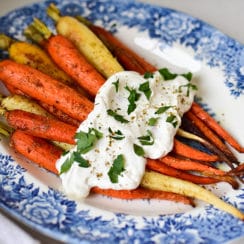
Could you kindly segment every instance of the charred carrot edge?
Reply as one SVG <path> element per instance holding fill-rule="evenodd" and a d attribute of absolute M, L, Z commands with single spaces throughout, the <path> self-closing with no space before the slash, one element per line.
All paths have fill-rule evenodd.
<path fill-rule="evenodd" d="M 78 50 L 73 43 L 66 38 L 60 35 L 54 35 L 56 36 L 51 36 L 48 40 L 47 46 L 46 47 L 48 52 L 56 64 L 63 70 L 68 74 L 83 88 L 92 96 L 94 97 L 97 93 L 100 87 L 104 84 L 105 80 L 102 76 L 85 58 Z"/>
<path fill-rule="evenodd" d="M 15 130 L 11 136 L 10 140 L 10 144 L 13 149 L 30 160 L 34 162 L 39 165 L 39 166 L 52 172 L 56 174 L 58 174 L 58 172 L 55 166 L 55 162 L 58 160 L 62 153 L 62 150 L 50 143 L 44 139 L 32 136 L 25 133 L 21 131 Z"/>
<path fill-rule="evenodd" d="M 191 160 L 178 158 L 170 156 L 171 155 L 166 155 L 166 156 L 159 159 L 161 162 L 166 164 L 174 168 L 180 169 L 183 170 L 190 170 L 204 172 L 209 174 L 218 175 L 222 175 L 222 176 L 226 174 L 227 173 L 223 171 L 209 166 L 201 163 L 200 162 Z"/>
<path fill-rule="evenodd" d="M 194 102 L 192 105 L 191 110 L 192 112 L 208 126 L 217 134 L 229 144 L 238 151 L 242 153 L 244 153 L 244 147 L 243 147 L 222 127 L 217 123 L 214 118 L 212 118 L 206 111 L 205 112 L 201 106 Z"/>
<path fill-rule="evenodd" d="M 0 78 L 4 84 L 12 86 L 20 90 L 25 94 L 35 99 L 40 100 L 50 105 L 53 105 L 73 118 L 82 121 L 87 117 L 88 113 L 92 110 L 93 106 L 92 102 L 68 86 L 60 82 L 41 72 L 26 65 L 18 64 L 13 61 L 9 60 L 5 60 L 0 62 Z"/>
<path fill-rule="evenodd" d="M 219 157 L 217 155 L 209 154 L 194 148 L 176 139 L 175 138 L 174 143 L 173 152 L 178 155 L 189 158 L 190 159 L 198 160 L 208 162 L 214 162 L 218 161 Z"/>
<path fill-rule="evenodd" d="M 43 138 L 56 141 L 63 142 L 71 144 L 75 144 L 74 136 L 76 132 L 77 128 L 73 126 L 52 118 L 39 115 L 28 112 L 21 110 L 13 110 L 5 112 L 5 117 L 9 126 L 15 129 L 25 131 L 25 133 L 30 134 L 34 136 Z"/>
<path fill-rule="evenodd" d="M 152 190 L 140 187 L 136 189 L 132 190 L 120 190 L 106 189 L 102 189 L 97 187 L 93 187 L 92 190 L 93 193 L 96 193 L 116 198 L 128 200 L 141 199 L 153 199 L 166 200 L 170 200 L 176 202 L 183 202 L 181 203 L 192 205 L 190 206 L 195 206 L 195 205 L 192 199 L 179 194 L 177 194 L 170 192 L 156 190 Z"/>
<path fill-rule="evenodd" d="M 219 182 L 220 180 L 214 178 L 208 177 L 203 177 L 198 175 L 194 175 L 187 172 L 188 171 L 183 171 L 172 167 L 159 161 L 160 160 L 147 159 L 147 162 L 146 167 L 151 170 L 164 174 L 185 180 L 198 184 L 211 184 Z"/>
<path fill-rule="evenodd" d="M 190 111 L 189 111 L 184 115 L 189 118 L 199 130 L 203 133 L 206 138 L 210 141 L 220 150 L 231 160 L 235 162 L 238 161 L 234 155 L 230 150 L 221 140 L 215 132 L 214 132 L 210 129 L 195 115 Z"/>

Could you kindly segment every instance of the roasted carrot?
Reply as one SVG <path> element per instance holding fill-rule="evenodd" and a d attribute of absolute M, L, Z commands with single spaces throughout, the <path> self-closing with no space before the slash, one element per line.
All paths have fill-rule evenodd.
<path fill-rule="evenodd" d="M 79 21 L 75 18 L 70 16 L 61 16 L 59 11 L 53 3 L 47 9 L 47 14 L 55 21 L 57 33 L 61 34 L 73 42 L 78 49 L 95 68 L 106 78 L 107 78 L 114 74 L 118 72 L 123 71 L 123 68 L 117 60 L 116 60 L 111 53 L 98 37 L 84 24 Z"/>
<path fill-rule="evenodd" d="M 41 101 L 37 101 L 38 104 L 50 114 L 54 117 L 58 119 L 59 120 L 74 126 L 79 126 L 81 122 L 82 121 L 73 118 L 69 116 L 69 115 L 62 111 L 58 109 L 53 105 L 50 105 L 46 103 Z"/>
<path fill-rule="evenodd" d="M 160 158 L 160 161 L 172 167 L 183 170 L 190 170 L 203 172 L 207 173 L 211 175 L 224 175 L 227 173 L 223 171 L 207 165 L 200 162 L 191 160 L 178 158 L 167 155 L 164 157 Z"/>
<path fill-rule="evenodd" d="M 55 174 L 59 174 L 55 166 L 55 162 L 58 160 L 62 153 L 62 150 L 50 143 L 45 140 L 25 133 L 21 131 L 16 130 L 12 135 L 10 141 L 13 148 L 17 152 L 24 156 L 28 159 L 34 162 L 43 168 L 50 171 Z M 92 188 L 92 192 L 112 197 L 123 199 L 150 199 L 171 200 L 176 202 L 180 202 L 194 206 L 192 199 L 178 194 L 167 192 L 150 190 L 141 188 L 136 189 L 131 191 L 129 190 L 123 190 L 119 191 L 110 189 L 109 190 L 103 189 L 97 187 Z"/>
<path fill-rule="evenodd" d="M 209 154 L 194 148 L 176 139 L 175 138 L 174 143 L 173 152 L 178 155 L 191 159 L 203 161 L 208 162 L 214 162 L 218 161 L 219 157 L 217 155 Z"/>
<path fill-rule="evenodd" d="M 140 199 L 151 199 L 168 200 L 176 202 L 181 202 L 185 204 L 189 204 L 192 206 L 196 206 L 191 198 L 187 198 L 184 196 L 170 192 L 168 192 L 157 190 L 153 190 L 140 187 L 136 189 L 132 190 L 120 190 L 106 189 L 102 189 L 97 187 L 93 187 L 92 190 L 93 193 L 97 193 L 103 195 L 116 198 L 129 200 Z"/>
<path fill-rule="evenodd" d="M 238 151 L 243 153 L 244 151 L 244 147 L 241 146 L 236 140 L 236 139 L 231 136 L 224 128 L 219 125 L 219 123 L 205 111 L 203 109 L 200 105 L 195 102 L 194 102 L 191 108 L 191 111 L 200 119 L 217 134 L 234 148 Z"/>
<path fill-rule="evenodd" d="M 42 72 L 47 74 L 56 79 L 69 85 L 74 85 L 73 81 L 65 72 L 58 68 L 58 66 L 56 65 L 45 51 L 36 45 L 29 43 L 21 41 L 14 40 L 6 36 L 2 35 L 0 35 L 0 49 L 4 49 L 8 51 L 9 57 L 11 59 L 18 63 L 25 64 L 26 64 L 41 71 Z M 8 41 L 3 41 L 7 39 L 11 39 L 7 42 Z M 3 44 L 2 46 L 1 44 L 2 42 Z"/>
<path fill-rule="evenodd" d="M 172 177 L 168 176 L 155 172 L 151 171 L 147 171 L 144 176 L 141 182 L 142 187 L 151 189 L 156 190 L 160 190 L 173 192 L 178 193 L 204 201 L 224 211 L 225 211 L 242 220 L 244 220 L 244 214 L 239 210 L 233 206 L 225 202 L 219 198 L 210 191 L 207 190 L 200 186 L 190 182 Z"/>
<path fill-rule="evenodd" d="M 73 89 L 66 85 L 37 70 L 27 66 L 27 65 L 18 64 L 13 61 L 9 60 L 5 60 L 0 62 L 0 78 L 5 84 L 13 86 L 18 89 L 22 91 L 29 96 L 46 103 L 54 106 L 67 114 L 77 120 L 82 121 L 87 117 L 88 113 L 92 110 L 93 106 L 92 102 L 83 96 Z"/>
<path fill-rule="evenodd" d="M 190 111 L 188 111 L 185 115 L 186 117 L 190 119 L 195 126 L 201 131 L 206 138 L 214 144 L 217 148 L 223 152 L 226 156 L 227 157 L 234 162 L 238 162 L 238 161 L 234 155 L 226 145 L 222 141 L 215 132 L 214 132 L 210 129 L 194 114 Z"/>
<path fill-rule="evenodd" d="M 58 66 L 68 74 L 83 88 L 92 96 L 94 97 L 97 93 L 100 87 L 104 84 L 105 80 L 94 68 L 85 58 L 78 50 L 71 41 L 64 37 L 60 35 L 55 35 L 49 38 L 48 43 L 46 47 L 53 60 L 57 63 Z"/>
<path fill-rule="evenodd" d="M 62 153 L 62 150 L 50 143 L 43 139 L 35 137 L 31 135 L 29 135 L 21 131 L 15 130 L 17 131 L 14 131 L 10 139 L 10 143 L 11 147 L 19 153 L 26 157 L 28 159 L 34 162 L 43 168 L 48 170 L 56 174 L 58 173 L 58 172 L 55 166 L 55 162 L 58 160 Z"/>
<path fill-rule="evenodd" d="M 56 141 L 63 142 L 71 144 L 75 144 L 74 136 L 76 132 L 77 127 L 70 125 L 60 121 L 53 118 L 43 116 L 20 110 L 13 110 L 5 112 L 5 117 L 7 122 L 9 126 L 17 130 L 21 130 L 28 134 L 30 134 L 34 136 Z"/>

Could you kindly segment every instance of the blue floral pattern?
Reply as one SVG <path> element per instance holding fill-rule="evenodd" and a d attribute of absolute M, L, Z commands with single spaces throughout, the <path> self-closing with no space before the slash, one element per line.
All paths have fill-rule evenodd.
<path fill-rule="evenodd" d="M 72 243 L 118 243 L 122 242 L 131 243 L 223 243 L 244 235 L 244 227 L 243 222 L 210 206 L 204 207 L 200 212 L 168 215 L 161 215 L 154 217 L 133 216 L 120 213 L 110 213 L 109 218 L 101 211 L 96 211 L 92 209 L 80 209 L 75 201 L 66 198 L 63 194 L 56 190 L 48 187 L 44 188 L 37 183 L 30 183 L 27 179 L 28 172 L 20 166 L 6 153 L 0 153 L 0 206 L 28 224 L 32 225 L 37 229 L 58 239 Z M 125 26 L 147 33 L 150 37 L 168 45 L 172 45 L 177 42 L 194 50 L 195 58 L 203 61 L 211 67 L 217 67 L 223 71 L 225 78 L 224 82 L 231 95 L 237 99 L 244 96 L 244 47 L 240 44 L 208 25 L 199 20 L 173 10 L 158 7 L 136 2 L 132 0 L 124 0 L 122 4 L 121 0 L 99 0 L 95 1 L 85 0 L 58 0 L 38 3 L 15 10 L 0 18 L 0 31 L 17 39 L 24 40 L 22 31 L 32 20 L 33 16 L 42 19 L 54 32 L 54 23 L 45 15 L 45 8 L 52 2 L 56 3 L 63 14 L 74 15 L 82 15 L 92 21 L 101 25 L 114 32 L 119 31 L 119 26 Z M 244 189 L 237 190 L 234 197 L 224 199 L 244 211 Z M 0 57 L 3 58 L 7 56 L 6 52 L 1 52 Z"/>

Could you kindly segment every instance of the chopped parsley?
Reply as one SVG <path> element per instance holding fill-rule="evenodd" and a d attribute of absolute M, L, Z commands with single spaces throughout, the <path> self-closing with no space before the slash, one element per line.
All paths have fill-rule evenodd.
<path fill-rule="evenodd" d="M 192 77 L 192 73 L 190 72 L 181 74 L 171 73 L 167 68 L 163 68 L 158 70 L 161 75 L 164 79 L 165 80 L 170 80 L 174 79 L 179 75 L 184 77 L 189 81 L 191 81 Z"/>
<path fill-rule="evenodd" d="M 158 70 L 161 75 L 164 79 L 164 80 L 168 81 L 166 80 L 171 80 L 176 78 L 178 75 L 174 73 L 171 73 L 167 68 L 163 68 Z"/>
<path fill-rule="evenodd" d="M 172 124 L 175 129 L 178 124 L 178 121 L 176 116 L 172 114 L 168 116 L 166 120 L 166 122 L 171 123 Z"/>
<path fill-rule="evenodd" d="M 113 162 L 113 164 L 109 171 L 108 170 L 108 175 L 112 183 L 118 183 L 118 176 L 125 170 L 124 166 L 125 164 L 124 160 L 124 157 L 121 153 L 120 155 L 118 155 L 116 159 Z"/>
<path fill-rule="evenodd" d="M 145 153 L 142 147 L 136 144 L 133 144 L 134 152 L 139 156 L 144 156 L 145 154 Z"/>
<path fill-rule="evenodd" d="M 150 88 L 149 83 L 147 80 L 146 82 L 142 83 L 139 87 L 139 91 L 143 92 L 148 100 L 150 99 L 152 92 Z"/>
<path fill-rule="evenodd" d="M 158 109 L 157 110 L 155 113 L 156 114 L 161 114 L 165 112 L 170 108 L 172 107 L 170 106 L 163 106 Z"/>
<path fill-rule="evenodd" d="M 116 120 L 122 123 L 129 123 L 129 121 L 127 120 L 121 115 L 114 111 L 110 109 L 108 109 L 107 112 L 107 114 L 111 116 Z"/>
<path fill-rule="evenodd" d="M 116 79 L 118 80 L 112 83 L 115 87 L 116 92 L 118 92 L 119 88 L 119 79 Z"/>
<path fill-rule="evenodd" d="M 149 119 L 148 124 L 150 126 L 154 126 L 157 122 L 159 118 L 153 117 Z"/>
<path fill-rule="evenodd" d="M 82 131 L 76 133 L 75 137 L 77 140 L 77 151 L 82 154 L 84 154 L 91 150 L 93 147 L 97 139 L 99 139 L 102 137 L 102 133 L 97 130 L 93 128 L 91 130 L 91 127 L 87 133 Z"/>
<path fill-rule="evenodd" d="M 74 156 L 72 153 L 71 157 L 68 157 L 62 165 L 60 171 L 59 175 L 60 174 L 67 172 L 71 167 L 74 161 Z"/>
<path fill-rule="evenodd" d="M 74 161 L 75 161 L 80 165 L 78 166 L 86 168 L 90 166 L 90 165 L 89 161 L 83 158 L 80 153 L 76 152 L 73 153 L 74 157 Z"/>
<path fill-rule="evenodd" d="M 151 131 L 147 130 L 147 134 L 144 136 L 142 136 L 137 138 L 140 142 L 142 145 L 153 145 L 154 143 L 154 139 L 152 134 Z"/>
<path fill-rule="evenodd" d="M 153 78 L 154 74 L 151 72 L 148 71 L 144 73 L 144 78 L 146 79 Z"/>
<path fill-rule="evenodd" d="M 191 88 L 193 90 L 197 90 L 198 89 L 196 85 L 189 82 L 190 83 L 184 84 L 186 85 L 181 85 L 179 88 L 179 92 L 182 92 L 182 87 L 186 87 L 187 89 L 187 95 L 186 93 L 187 97 L 189 97 Z"/>
<path fill-rule="evenodd" d="M 137 93 L 136 89 L 132 89 L 127 86 L 125 88 L 129 93 L 128 99 L 129 103 L 127 111 L 128 115 L 129 114 L 135 110 L 136 108 L 136 101 L 138 101 L 140 97 L 140 93 Z"/>
<path fill-rule="evenodd" d="M 109 127 L 109 130 L 108 128 L 110 135 L 110 137 L 116 140 L 121 140 L 125 138 L 125 137 L 121 131 L 120 130 L 114 131 Z"/>

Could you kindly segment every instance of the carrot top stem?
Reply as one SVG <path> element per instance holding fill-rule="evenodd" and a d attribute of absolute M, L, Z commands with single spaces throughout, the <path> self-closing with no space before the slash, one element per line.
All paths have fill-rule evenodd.
<path fill-rule="evenodd" d="M 4 34 L 0 34 L 0 49 L 4 50 L 8 50 L 8 49 L 15 40 L 10 37 L 9 37 Z"/>
<path fill-rule="evenodd" d="M 28 26 L 24 31 L 24 35 L 29 39 L 32 40 L 37 43 L 43 43 L 41 42 L 45 39 L 44 38 L 40 32 L 33 26 L 32 25 Z"/>
<path fill-rule="evenodd" d="M 35 17 L 31 25 L 33 27 L 41 34 L 43 35 L 44 39 L 49 39 L 52 35 L 53 34 L 45 24 L 40 20 L 36 18 Z"/>
<path fill-rule="evenodd" d="M 60 11 L 56 6 L 55 4 L 51 3 L 47 9 L 46 11 L 48 16 L 52 18 L 55 22 L 59 22 L 58 21 L 61 16 Z"/>

